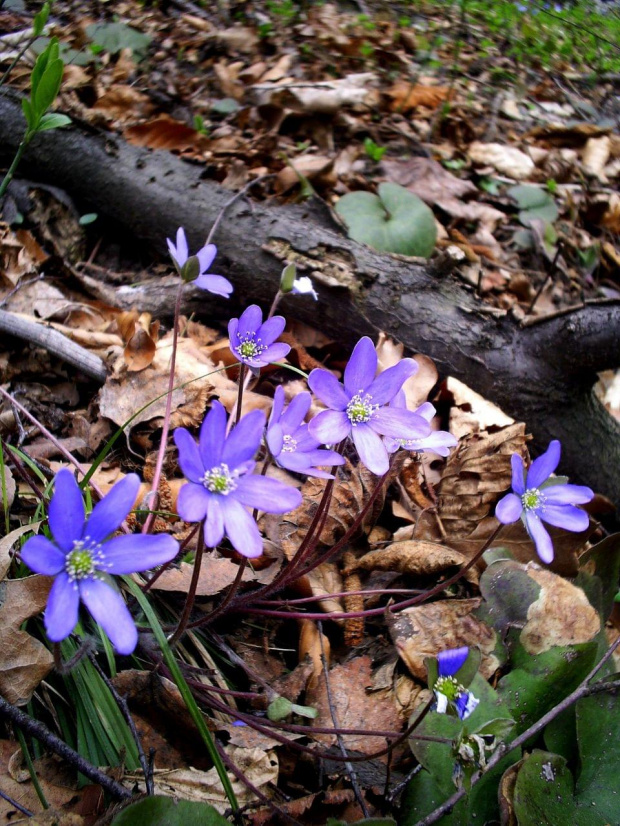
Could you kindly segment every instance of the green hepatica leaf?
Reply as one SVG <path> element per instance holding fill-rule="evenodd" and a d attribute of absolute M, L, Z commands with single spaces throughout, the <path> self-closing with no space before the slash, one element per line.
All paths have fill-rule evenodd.
<path fill-rule="evenodd" d="M 117 22 L 113 23 L 98 23 L 87 26 L 86 31 L 94 44 L 111 54 L 115 54 L 126 48 L 130 49 L 139 59 L 145 55 L 151 42 L 150 37 L 123 23 Z"/>
<path fill-rule="evenodd" d="M 421 199 L 403 187 L 390 183 L 379 184 L 377 195 L 367 192 L 353 192 L 342 197 L 336 205 L 336 210 L 347 224 L 350 237 L 354 240 L 368 245 L 381 252 L 388 252 L 412 256 L 429 257 L 433 251 L 436 240 L 436 231 L 435 220 L 432 212 Z"/>
<path fill-rule="evenodd" d="M 597 826 L 612 822 L 604 819 L 598 811 L 598 807 L 587 809 L 579 807 L 574 797 L 574 781 L 563 757 L 546 752 L 536 750 L 523 761 L 517 776 L 514 792 L 514 810 L 519 826 L 583 826 Z M 614 819 L 617 820 L 618 810 L 616 807 Z"/>
<path fill-rule="evenodd" d="M 37 128 L 37 132 L 55 129 L 57 128 L 66 126 L 71 124 L 71 120 L 68 116 L 58 113 L 48 113 L 42 117 Z"/>
<path fill-rule="evenodd" d="M 500 559 L 488 565 L 480 580 L 480 589 L 484 600 L 477 612 L 478 618 L 490 625 L 497 631 L 503 632 L 510 627 L 522 627 L 527 621 L 527 616 L 530 605 L 538 599 L 541 588 L 528 574 L 525 566 L 515 561 Z"/>
<path fill-rule="evenodd" d="M 517 203 L 520 210 L 519 219 L 523 225 L 528 226 L 533 219 L 539 219 L 552 224 L 558 218 L 558 211 L 556 203 L 551 194 L 546 190 L 536 186 L 528 185 L 519 185 L 509 188 L 508 193 Z"/>
<path fill-rule="evenodd" d="M 212 807 L 208 804 L 182 800 L 178 801 L 170 797 L 154 796 L 142 800 L 127 807 L 113 819 L 111 826 L 230 826 L 229 822 Z"/>

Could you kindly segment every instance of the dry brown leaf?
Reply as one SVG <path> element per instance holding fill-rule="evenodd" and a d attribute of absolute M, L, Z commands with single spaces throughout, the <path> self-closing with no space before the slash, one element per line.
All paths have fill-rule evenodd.
<path fill-rule="evenodd" d="M 30 576 L 17 580 L 6 580 L 0 583 L 0 625 L 3 642 L 0 652 L 0 693 L 8 702 L 18 705 L 27 703 L 42 679 L 49 673 L 53 666 L 53 657 L 45 646 L 19 627 L 23 622 L 41 612 L 46 604 L 51 584 L 51 578 L 39 576 Z"/>
<path fill-rule="evenodd" d="M 123 354 L 128 371 L 137 373 L 152 364 L 156 351 L 156 345 L 160 324 L 158 320 L 152 322 L 150 313 L 138 314 L 136 310 L 120 313 L 116 319 L 118 328 L 125 346 Z"/>
<path fill-rule="evenodd" d="M 598 634 L 601 626 L 598 614 L 588 600 L 582 589 L 550 571 L 528 565 L 527 574 L 542 587 L 538 599 L 530 605 L 527 615 L 527 622 L 520 635 L 520 641 L 528 652 L 535 655 L 540 654 L 555 646 L 573 645 L 588 642 Z"/>
<path fill-rule="evenodd" d="M 428 399 L 429 394 L 439 379 L 437 369 L 432 359 L 422 354 L 417 354 L 413 357 L 419 367 L 417 373 L 406 381 L 402 388 L 405 393 L 408 410 L 414 410 Z M 380 331 L 376 347 L 378 359 L 379 373 L 395 365 L 403 358 L 404 348 L 402 344 L 396 342 Z"/>
<path fill-rule="evenodd" d="M 577 122 L 568 126 L 563 124 L 551 123 L 536 127 L 522 137 L 542 140 L 544 145 L 551 146 L 579 147 L 584 145 L 588 139 L 602 136 L 610 133 L 610 128 L 589 123 Z"/>
<path fill-rule="evenodd" d="M 124 131 L 124 136 L 129 143 L 138 146 L 171 151 L 181 151 L 200 148 L 201 144 L 205 144 L 205 137 L 201 135 L 194 129 L 179 121 L 173 119 L 166 115 L 162 115 L 148 122 L 132 126 Z"/>
<path fill-rule="evenodd" d="M 521 181 L 531 176 L 534 171 L 535 165 L 530 156 L 515 147 L 497 143 L 483 143 L 475 140 L 468 148 L 469 157 L 473 162 L 483 166 L 491 166 L 501 173 Z"/>
<path fill-rule="evenodd" d="M 20 537 L 29 532 L 36 534 L 42 522 L 37 522 L 21 526 L 15 529 L 0 539 L 0 580 L 3 580 L 9 570 L 12 560 L 11 552 L 15 544 Z"/>
<path fill-rule="evenodd" d="M 427 675 L 423 658 L 435 656 L 442 650 L 464 646 L 478 647 L 482 655 L 480 670 L 485 679 L 489 679 L 501 664 L 493 653 L 497 639 L 496 632 L 473 615 L 481 603 L 481 599 L 475 599 L 450 599 L 421 605 L 406 609 L 397 615 L 389 624 L 390 635 L 399 654 L 414 677 L 424 681 Z"/>
<path fill-rule="evenodd" d="M 15 286 L 23 276 L 36 272 L 39 265 L 45 258 L 41 259 L 41 249 L 36 242 L 32 243 L 24 237 L 26 231 L 20 230 L 22 241 L 17 234 L 12 232 L 8 225 L 0 223 L 0 269 L 1 277 L 11 286 Z M 32 237 L 28 232 L 27 236 Z"/>
<path fill-rule="evenodd" d="M 118 121 L 131 120 L 148 116 L 154 108 L 148 96 L 140 92 L 132 86 L 117 84 L 99 98 L 92 108 L 103 113 L 110 118 Z"/>
<path fill-rule="evenodd" d="M 387 180 L 405 187 L 431 206 L 445 199 L 459 199 L 472 195 L 477 195 L 478 191 L 476 187 L 471 181 L 459 178 L 454 175 L 434 159 L 423 157 L 414 157 L 407 160 L 383 161 L 381 165 L 381 170 L 385 175 Z"/>
<path fill-rule="evenodd" d="M 275 193 L 282 194 L 300 182 L 300 175 L 311 181 L 324 177 L 333 168 L 333 159 L 319 155 L 306 154 L 291 159 L 289 162 L 277 175 L 275 183 Z"/>
<path fill-rule="evenodd" d="M 239 566 L 233 560 L 220 556 L 215 552 L 210 552 L 203 556 L 202 564 L 196 592 L 197 596 L 211 596 L 219 593 L 232 584 L 237 576 Z M 183 593 L 187 593 L 194 568 L 193 564 L 181 562 L 179 567 L 170 568 L 161 575 L 153 586 L 154 590 L 170 591 Z M 280 567 L 281 555 L 272 543 L 267 543 L 265 550 L 272 560 L 270 564 L 256 571 L 248 567 L 243 571 L 242 582 L 257 582 L 264 585 L 269 584 L 278 572 Z"/>
<path fill-rule="evenodd" d="M 395 542 L 383 549 L 372 551 L 361 557 L 357 562 L 358 568 L 369 571 L 377 570 L 398 572 L 412 575 L 425 576 L 442 572 L 447 568 L 455 566 L 459 567 L 465 564 L 467 560 L 461 553 L 438 543 L 423 541 L 411 541 Z"/>
<path fill-rule="evenodd" d="M 307 658 L 311 661 L 313 670 L 307 679 L 306 690 L 313 691 L 317 689 L 323 669 L 323 652 L 328 669 L 330 664 L 331 646 L 328 637 L 322 633 L 322 649 L 321 645 L 321 636 L 315 621 L 303 619 L 298 621 L 300 629 L 299 642 L 299 659 L 300 665 Z"/>
<path fill-rule="evenodd" d="M 378 78 L 375 73 L 367 72 L 366 73 L 354 74 L 336 80 L 322 81 L 318 83 L 296 82 L 292 84 L 256 84 L 252 88 L 257 103 L 262 106 L 269 105 L 309 114 L 334 115 L 346 106 L 365 109 L 377 102 L 377 94 L 374 88 Z"/>
<path fill-rule="evenodd" d="M 419 107 L 430 109 L 435 109 L 442 103 L 448 99 L 449 91 L 448 87 L 427 86 L 411 83 L 404 80 L 398 80 L 386 93 L 391 98 L 390 109 L 394 112 L 409 112 Z"/>
<path fill-rule="evenodd" d="M 368 697 L 367 688 L 372 687 L 371 658 L 363 655 L 336 666 L 329 671 L 328 677 L 337 721 L 340 728 L 351 728 L 399 731 L 402 726 L 402 719 L 394 703 L 391 689 L 372 692 L 372 698 Z M 323 676 L 316 691 L 308 693 L 307 702 L 317 708 L 319 715 L 314 721 L 317 726 L 330 728 L 334 725 L 331 714 Z M 379 738 L 371 738 L 365 735 L 344 735 L 343 739 L 346 749 L 368 754 L 381 750 L 382 744 Z M 317 740 L 330 744 L 336 742 L 336 735 L 318 734 L 314 735 Z"/>
<path fill-rule="evenodd" d="M 464 437 L 492 427 L 505 427 L 514 423 L 514 419 L 505 414 L 500 408 L 477 393 L 454 377 L 450 376 L 447 380 L 446 389 L 454 396 L 454 406 L 451 411 L 450 418 L 450 432 L 460 439 Z"/>
<path fill-rule="evenodd" d="M 585 145 L 582 156 L 582 162 L 583 168 L 586 174 L 594 176 L 598 178 L 602 181 L 606 181 L 606 177 L 604 173 L 604 169 L 609 159 L 611 150 L 611 141 L 609 135 L 605 135 L 598 138 L 590 138 Z"/>
<path fill-rule="evenodd" d="M 511 455 L 517 453 L 525 458 L 525 424 L 516 423 L 494 433 L 485 432 L 460 442 L 447 459 L 438 488 L 438 514 L 449 537 L 459 537 L 469 535 L 495 504 L 501 494 L 511 487 Z"/>

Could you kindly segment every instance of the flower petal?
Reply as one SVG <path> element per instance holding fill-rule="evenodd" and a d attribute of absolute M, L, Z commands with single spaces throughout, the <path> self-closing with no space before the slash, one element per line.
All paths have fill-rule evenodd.
<path fill-rule="evenodd" d="M 333 463 L 319 461 L 315 463 L 310 460 L 307 454 L 303 453 L 281 453 L 277 460 L 277 464 L 281 467 L 294 472 L 299 473 L 318 478 L 325 478 L 330 479 L 335 477 L 331 474 L 319 469 L 314 465 L 329 466 Z M 334 453 L 332 450 L 327 453 Z"/>
<path fill-rule="evenodd" d="M 375 412 L 368 423 L 369 427 L 377 433 L 399 439 L 417 439 L 427 437 L 431 434 L 430 424 L 425 419 L 410 411 L 396 408 L 383 407 Z"/>
<path fill-rule="evenodd" d="M 295 509 L 301 504 L 302 498 L 301 494 L 298 490 L 275 479 L 255 474 L 256 475 L 247 475 L 239 479 L 237 487 L 232 496 L 244 505 L 248 507 L 254 508 L 271 513 L 285 513 Z"/>
<path fill-rule="evenodd" d="M 55 576 L 60 573 L 64 567 L 66 554 L 58 548 L 48 539 L 42 535 L 38 535 L 32 537 L 25 543 L 20 552 L 21 558 L 24 563 L 35 572 L 39 574 Z"/>
<path fill-rule="evenodd" d="M 194 280 L 193 284 L 197 287 L 208 291 L 213 294 L 228 298 L 233 291 L 233 286 L 225 277 L 215 274 L 201 274 Z"/>
<path fill-rule="evenodd" d="M 269 346 L 281 335 L 286 325 L 286 321 L 284 317 L 280 316 L 274 316 L 263 323 L 257 332 L 260 339 L 260 343 L 264 346 Z"/>
<path fill-rule="evenodd" d="M 186 262 L 189 256 L 189 250 L 185 232 L 183 228 L 179 227 L 177 231 L 176 240 L 176 253 L 180 266 L 183 266 Z"/>
<path fill-rule="evenodd" d="M 179 543 L 168 534 L 146 535 L 137 534 L 116 537 L 107 542 L 103 548 L 104 562 L 103 568 L 107 572 L 118 575 L 145 571 L 171 561 L 178 553 Z"/>
<path fill-rule="evenodd" d="M 544 507 L 539 510 L 539 516 L 545 522 L 565 530 L 579 533 L 586 530 L 589 524 L 589 517 L 586 512 L 572 505 L 553 505 L 546 503 Z"/>
<path fill-rule="evenodd" d="M 255 335 L 262 323 L 262 313 L 261 308 L 257 305 L 249 305 L 238 319 L 237 340 L 231 342 L 231 346 L 237 346 L 240 340 L 244 339 L 247 335 Z"/>
<path fill-rule="evenodd" d="M 96 543 L 101 543 L 112 533 L 117 530 L 134 505 L 140 486 L 140 480 L 137 474 L 129 474 L 113 486 L 103 499 L 95 506 L 84 529 L 84 538 L 89 537 Z"/>
<path fill-rule="evenodd" d="M 118 653 L 122 655 L 132 654 L 136 646 L 138 638 L 137 630 L 133 620 L 121 595 L 106 582 L 93 578 L 86 578 L 80 582 L 79 589 L 81 598 L 93 617 L 103 628 Z"/>
<path fill-rule="evenodd" d="M 270 427 L 274 424 L 279 423 L 279 421 L 283 411 L 285 402 L 285 394 L 284 389 L 280 384 L 276 389 L 274 395 L 271 412 L 269 418 L 269 422 L 268 427 Z"/>
<path fill-rule="evenodd" d="M 224 536 L 224 523 L 223 512 L 220 503 L 222 497 L 214 496 L 209 500 L 206 518 L 204 523 L 205 541 L 208 548 L 215 548 L 220 544 Z"/>
<path fill-rule="evenodd" d="M 196 255 L 198 259 L 200 267 L 200 275 L 205 274 L 215 259 L 217 252 L 217 247 L 213 244 L 207 244 L 198 251 Z"/>
<path fill-rule="evenodd" d="M 276 423 L 268 427 L 266 434 L 266 441 L 269 449 L 273 457 L 276 458 L 280 455 L 283 447 L 283 442 L 284 434 L 280 424 Z"/>
<path fill-rule="evenodd" d="M 512 478 L 512 487 L 514 492 L 521 495 L 525 492 L 525 473 L 523 459 L 519 454 L 512 454 L 511 458 Z"/>
<path fill-rule="evenodd" d="M 457 698 L 455 705 L 458 717 L 462 720 L 464 720 L 468 718 L 478 705 L 480 701 L 469 691 L 464 691 Z"/>
<path fill-rule="evenodd" d="M 389 469 L 389 456 L 386 448 L 382 440 L 378 434 L 366 424 L 359 424 L 352 428 L 351 434 L 361 461 L 371 472 L 379 476 L 384 475 Z"/>
<path fill-rule="evenodd" d="M 222 507 L 226 532 L 234 548 L 242 555 L 248 558 L 255 558 L 263 554 L 263 541 L 255 521 L 243 505 L 238 501 L 230 497 L 222 497 Z"/>
<path fill-rule="evenodd" d="M 538 555 L 543 562 L 549 564 L 553 561 L 554 555 L 553 544 L 550 536 L 539 518 L 534 512 L 530 511 L 525 513 L 525 521 L 528 532 L 535 544 Z"/>
<path fill-rule="evenodd" d="M 503 524 L 510 524 L 516 522 L 521 516 L 523 509 L 521 498 L 513 493 L 509 493 L 500 500 L 496 506 L 495 515 L 498 520 Z"/>
<path fill-rule="evenodd" d="M 315 395 L 325 403 L 328 407 L 338 411 L 344 411 L 349 403 L 350 399 L 343 386 L 331 372 L 321 368 L 316 368 L 309 373 L 308 381 L 308 385 Z"/>
<path fill-rule="evenodd" d="M 430 423 L 436 414 L 436 408 L 429 402 L 425 402 L 417 408 L 414 412 L 419 416 L 420 416 Z M 399 406 L 394 404 L 394 399 L 391 403 L 391 406 Z M 402 394 L 398 393 L 396 398 Z M 405 407 L 407 405 L 401 405 Z"/>
<path fill-rule="evenodd" d="M 417 373 L 418 369 L 418 364 L 412 359 L 403 359 L 397 364 L 380 373 L 367 389 L 367 392 L 371 395 L 373 404 L 384 405 L 391 401 L 396 395 L 406 380 Z"/>
<path fill-rule="evenodd" d="M 309 392 L 304 391 L 295 395 L 281 416 L 280 422 L 287 433 L 292 434 L 296 429 L 300 427 L 311 406 L 312 398 Z"/>
<path fill-rule="evenodd" d="M 191 482 L 198 483 L 205 473 L 205 469 L 202 461 L 197 443 L 193 436 L 184 428 L 177 428 L 174 432 L 173 437 L 178 450 L 178 463 L 185 477 Z"/>
<path fill-rule="evenodd" d="M 78 621 L 79 593 L 78 589 L 70 579 L 67 574 L 63 572 L 56 577 L 50 592 L 44 616 L 44 623 L 48 637 L 54 642 L 58 642 L 66 638 L 74 629 Z"/>
<path fill-rule="evenodd" d="M 286 357 L 289 353 L 291 349 L 290 345 L 278 342 L 269 346 L 256 358 L 248 361 L 253 361 L 258 366 L 262 366 L 276 362 Z"/>
<path fill-rule="evenodd" d="M 548 450 L 532 462 L 527 474 L 527 488 L 539 488 L 542 483 L 555 471 L 560 461 L 561 445 L 558 440 L 553 440 L 549 445 Z"/>
<path fill-rule="evenodd" d="M 451 433 L 444 431 L 433 431 L 429 436 L 421 440 L 417 449 L 427 451 L 434 452 L 441 456 L 446 457 L 450 454 L 450 449 L 454 447 L 458 444 L 458 440 Z"/>
<path fill-rule="evenodd" d="M 364 391 L 371 385 L 376 375 L 378 359 L 375 347 L 370 337 L 363 337 L 357 342 L 344 372 L 344 386 L 347 392 L 351 396 Z"/>
<path fill-rule="evenodd" d="M 253 459 L 257 451 L 261 441 L 265 424 L 265 413 L 260 410 L 254 410 L 242 417 L 237 425 L 235 425 L 226 439 L 221 456 L 221 462 L 227 464 L 231 472 L 242 464 Z"/>
<path fill-rule="evenodd" d="M 180 488 L 177 503 L 177 512 L 182 519 L 187 522 L 197 522 L 201 521 L 205 518 L 209 504 L 210 499 L 212 495 L 201 485 L 190 482 Z"/>
<path fill-rule="evenodd" d="M 204 420 L 199 435 L 199 451 L 205 471 L 220 464 L 225 438 L 227 418 L 226 410 L 218 400 L 212 402 L 211 408 Z"/>
<path fill-rule="evenodd" d="M 437 654 L 438 670 L 439 677 L 453 676 L 462 666 L 465 662 L 469 654 L 469 649 L 466 645 L 455 649 L 449 649 L 442 651 Z"/>
<path fill-rule="evenodd" d="M 543 493 L 546 505 L 577 504 L 584 504 L 590 501 L 594 497 L 594 493 L 589 487 L 567 484 L 562 484 L 558 485 L 552 485 L 543 489 Z"/>
<path fill-rule="evenodd" d="M 310 435 L 319 440 L 320 444 L 337 444 L 349 435 L 352 428 L 351 423 L 346 413 L 333 410 L 327 410 L 319 413 L 309 422 L 308 427 Z"/>
<path fill-rule="evenodd" d="M 82 493 L 71 471 L 63 467 L 55 476 L 54 493 L 51 499 L 48 510 L 49 527 L 56 543 L 62 550 L 67 552 L 72 549 L 74 542 L 82 538 L 85 512 Z"/>

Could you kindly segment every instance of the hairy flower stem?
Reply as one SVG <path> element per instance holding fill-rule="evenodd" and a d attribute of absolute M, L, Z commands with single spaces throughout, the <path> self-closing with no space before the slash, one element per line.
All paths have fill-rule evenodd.
<path fill-rule="evenodd" d="M 172 398 L 174 387 L 179 328 L 179 321 L 184 282 L 180 278 L 174 309 L 172 350 L 171 352 L 169 378 L 164 417 L 160 442 L 151 488 L 151 492 L 154 497 L 154 505 L 147 517 L 143 526 L 142 534 L 150 533 L 155 517 L 154 511 L 158 509 L 159 497 L 159 486 L 161 478 L 169 431 L 172 406 Z"/>
<path fill-rule="evenodd" d="M 209 615 L 210 622 L 212 622 L 226 611 L 226 609 L 237 593 L 241 584 L 244 571 L 247 565 L 248 559 L 243 556 L 238 566 L 237 573 L 233 582 L 230 587 L 226 596 L 220 605 L 215 608 Z M 198 621 L 195 623 L 191 623 L 188 628 L 198 627 L 202 621 Z"/>
<path fill-rule="evenodd" d="M 244 390 L 246 381 L 247 366 L 241 362 L 239 370 L 239 383 L 235 419 L 235 424 L 238 424 L 241 416 L 242 403 Z M 249 382 L 249 373 L 248 375 L 248 384 Z"/>
<path fill-rule="evenodd" d="M 194 605 L 204 550 L 204 530 L 201 522 L 199 533 L 192 577 L 183 612 L 177 628 L 168 640 L 169 645 L 171 649 L 183 634 L 187 628 L 190 615 Z"/>
<path fill-rule="evenodd" d="M 157 572 L 142 586 L 143 593 L 147 593 L 154 585 L 160 577 L 170 566 L 174 560 L 170 560 L 170 561 L 161 566 Z M 179 544 L 179 553 L 182 552 L 189 543 L 199 529 L 201 523 L 197 523 L 185 539 Z"/>

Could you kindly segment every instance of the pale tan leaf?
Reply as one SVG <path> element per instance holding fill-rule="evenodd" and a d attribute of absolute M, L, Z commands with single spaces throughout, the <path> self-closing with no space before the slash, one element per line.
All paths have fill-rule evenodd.
<path fill-rule="evenodd" d="M 360 558 L 357 563 L 358 568 L 369 571 L 375 570 L 392 571 L 414 575 L 424 576 L 442 572 L 447 568 L 455 566 L 459 567 L 465 564 L 467 560 L 461 553 L 438 543 L 423 541 L 395 542 L 383 549 L 369 552 Z"/>
<path fill-rule="evenodd" d="M 535 166 L 529 155 L 515 147 L 497 143 L 484 143 L 475 140 L 468 148 L 468 154 L 473 162 L 483 166 L 492 166 L 499 172 L 517 180 L 527 179 L 534 172 Z"/>

